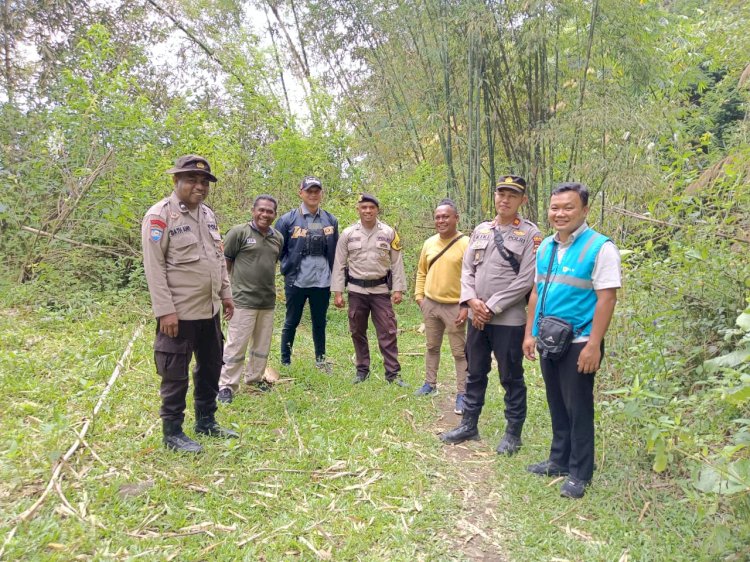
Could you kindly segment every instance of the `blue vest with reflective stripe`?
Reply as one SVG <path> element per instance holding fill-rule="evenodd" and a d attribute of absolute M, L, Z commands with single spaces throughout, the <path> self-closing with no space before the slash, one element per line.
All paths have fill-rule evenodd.
<path fill-rule="evenodd" d="M 552 262 L 552 269 L 544 305 L 544 315 L 561 318 L 573 324 L 576 337 L 590 335 L 597 298 L 592 281 L 592 275 L 598 253 L 609 238 L 589 228 L 578 236 L 571 246 L 567 249 L 560 264 L 556 257 Z M 553 235 L 544 240 L 537 253 L 536 260 L 538 297 L 534 320 L 533 331 L 534 336 L 538 334 L 537 324 L 541 309 L 543 292 L 548 268 L 550 264 L 550 252 L 557 250 L 558 244 L 553 241 Z"/>

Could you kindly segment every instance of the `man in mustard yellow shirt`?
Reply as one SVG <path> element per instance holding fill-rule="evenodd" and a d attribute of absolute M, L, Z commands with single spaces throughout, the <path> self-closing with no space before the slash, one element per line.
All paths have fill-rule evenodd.
<path fill-rule="evenodd" d="M 426 376 L 424 385 L 415 392 L 419 396 L 433 394 L 437 389 L 437 378 L 443 334 L 447 333 L 455 364 L 457 389 L 454 413 L 463 414 L 466 387 L 467 363 L 465 353 L 467 308 L 458 307 L 461 290 L 461 274 L 463 258 L 469 239 L 457 229 L 459 217 L 455 203 L 450 199 L 442 199 L 434 211 L 436 234 L 425 241 L 422 248 L 417 271 L 415 287 L 415 299 L 422 312 L 425 326 L 426 346 L 425 360 Z"/>

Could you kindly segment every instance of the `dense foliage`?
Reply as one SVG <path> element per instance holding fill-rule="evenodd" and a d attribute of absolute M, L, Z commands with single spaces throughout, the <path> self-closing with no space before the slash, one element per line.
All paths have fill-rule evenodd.
<path fill-rule="evenodd" d="M 324 180 L 328 207 L 346 223 L 354 218 L 352 203 L 361 189 L 380 195 L 386 220 L 400 228 L 412 269 L 420 242 L 431 230 L 430 213 L 436 199 L 447 194 L 458 200 L 465 230 L 492 213 L 489 187 L 506 170 L 526 175 L 532 188 L 527 214 L 543 225 L 546 195 L 555 182 L 580 178 L 595 194 L 591 220 L 623 248 L 626 280 L 609 346 L 609 363 L 600 394 L 601 416 L 614 416 L 631 429 L 653 469 L 678 483 L 707 516 L 718 512 L 715 547 L 724 552 L 747 544 L 750 507 L 750 235 L 750 41 L 746 33 L 750 10 L 747 2 L 695 0 L 623 2 L 612 0 L 453 2 L 445 0 L 332 0 L 245 2 L 237 0 L 151 0 L 146 3 L 3 2 L 0 77 L 0 219 L 4 286 L 23 284 L 28 299 L 58 307 L 94 292 L 140 291 L 139 224 L 143 211 L 171 188 L 163 172 L 180 153 L 198 152 L 211 160 L 221 181 L 210 196 L 224 229 L 244 219 L 253 196 L 266 191 L 279 197 L 282 209 L 296 204 L 296 185 L 302 175 L 314 173 Z"/>

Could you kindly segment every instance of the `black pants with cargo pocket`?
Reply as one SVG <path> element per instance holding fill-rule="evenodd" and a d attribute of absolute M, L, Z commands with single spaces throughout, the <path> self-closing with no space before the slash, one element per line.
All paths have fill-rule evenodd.
<path fill-rule="evenodd" d="M 465 414 L 479 417 L 484 405 L 489 373 L 491 369 L 491 354 L 494 354 L 498 367 L 500 382 L 505 392 L 504 397 L 506 425 L 507 432 L 520 438 L 527 414 L 527 389 L 524 378 L 522 345 L 526 326 L 509 326 L 486 324 L 483 330 L 478 330 L 470 324 L 467 331 L 466 354 L 468 365 L 468 372 L 465 399 Z"/>
<path fill-rule="evenodd" d="M 195 366 L 193 370 L 193 389 L 196 418 L 213 415 L 217 408 L 216 399 L 223 357 L 223 336 L 221 331 L 220 318 L 218 312 L 213 318 L 201 320 L 179 320 L 178 337 L 172 338 L 160 332 L 158 318 L 154 348 L 154 355 L 157 373 L 161 376 L 160 394 L 162 401 L 160 415 L 163 420 L 183 422 L 189 381 L 189 366 L 191 358 L 195 355 Z"/>

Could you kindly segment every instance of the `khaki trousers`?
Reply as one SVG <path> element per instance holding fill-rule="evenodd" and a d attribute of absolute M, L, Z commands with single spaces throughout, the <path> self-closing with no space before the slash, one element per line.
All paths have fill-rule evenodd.
<path fill-rule="evenodd" d="M 465 353 L 466 335 L 466 324 L 456 326 L 455 321 L 460 311 L 459 304 L 443 304 L 425 297 L 422 302 L 421 308 L 425 325 L 426 347 L 425 359 L 426 373 L 426 382 L 433 386 L 437 384 L 437 376 L 440 360 L 441 349 L 444 333 L 447 333 L 451 351 L 454 359 L 456 373 L 457 393 L 464 394 L 466 389 L 467 361 Z"/>
<path fill-rule="evenodd" d="M 240 375 L 245 365 L 246 350 L 250 347 L 250 358 L 244 370 L 244 383 L 249 384 L 261 381 L 266 368 L 272 337 L 274 309 L 263 310 L 236 308 L 233 316 L 229 323 L 227 341 L 224 347 L 224 364 L 222 368 L 219 384 L 219 388 L 230 388 L 235 394 L 239 387 Z"/>

